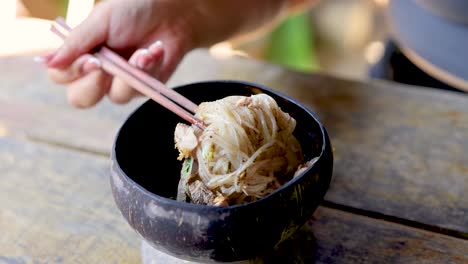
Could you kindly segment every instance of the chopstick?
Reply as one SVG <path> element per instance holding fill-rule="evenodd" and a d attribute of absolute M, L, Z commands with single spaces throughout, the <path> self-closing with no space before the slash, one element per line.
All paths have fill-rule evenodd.
<path fill-rule="evenodd" d="M 165 95 L 182 106 L 193 113 L 198 106 L 192 102 L 175 91 L 166 87 L 160 82 L 147 74 L 143 71 L 137 68 L 131 66 L 127 61 L 117 54 L 105 46 L 101 48 L 101 52 L 109 58 L 113 63 L 122 67 L 127 70 L 136 77 L 147 83 L 159 92 Z M 60 17 L 55 20 L 58 25 L 62 26 L 66 30 L 71 32 L 72 28 L 68 26 L 63 18 Z"/>
<path fill-rule="evenodd" d="M 203 129 L 207 126 L 200 120 L 187 111 L 188 110 L 193 113 L 198 106 L 175 91 L 169 88 L 143 71 L 132 66 L 124 59 L 104 45 L 99 51 L 94 54 L 102 63 L 102 68 L 111 75 L 117 76 L 126 82 L 132 87 L 141 93 L 152 99 L 164 107 L 173 112 L 185 120 L 197 126 L 202 129 Z M 58 18 L 55 22 L 68 32 L 72 30 L 71 29 L 62 18 Z M 59 30 L 55 25 L 52 25 L 50 30 L 64 40 L 66 39 L 66 35 Z M 181 105 L 180 106 L 174 103 L 175 102 Z"/>

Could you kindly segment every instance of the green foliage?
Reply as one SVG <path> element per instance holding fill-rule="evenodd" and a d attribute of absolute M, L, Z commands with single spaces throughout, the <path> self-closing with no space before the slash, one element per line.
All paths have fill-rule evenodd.
<path fill-rule="evenodd" d="M 63 17 L 65 17 L 66 16 L 68 4 L 69 0 L 54 0 L 52 1 L 56 3 L 55 4 L 59 7 L 60 14 L 59 15 Z"/>
<path fill-rule="evenodd" d="M 308 14 L 300 14 L 298 15 L 289 17 L 271 33 L 268 47 L 266 55 L 266 59 L 274 63 L 275 63 L 298 70 L 307 72 L 311 71 L 318 70 L 319 66 L 315 56 L 313 38 L 313 32 L 311 24 L 308 18 Z"/>

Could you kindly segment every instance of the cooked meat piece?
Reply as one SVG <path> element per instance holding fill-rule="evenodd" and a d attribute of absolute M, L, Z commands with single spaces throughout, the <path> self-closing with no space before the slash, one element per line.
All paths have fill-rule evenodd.
<path fill-rule="evenodd" d="M 197 136 L 196 138 L 195 133 L 192 127 L 185 124 L 180 123 L 176 125 L 175 134 L 175 144 L 178 149 L 180 153 L 178 159 L 179 160 L 190 157 L 191 154 L 193 150 L 197 147 L 198 143 Z"/>
<path fill-rule="evenodd" d="M 216 197 L 214 193 L 207 188 L 200 180 L 196 180 L 191 183 L 190 182 L 188 186 L 190 198 L 192 203 L 199 204 L 210 205 L 214 205 L 214 201 Z"/>

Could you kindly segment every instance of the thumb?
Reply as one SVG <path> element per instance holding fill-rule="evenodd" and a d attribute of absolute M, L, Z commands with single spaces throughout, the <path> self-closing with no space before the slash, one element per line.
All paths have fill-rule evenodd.
<path fill-rule="evenodd" d="M 108 25 L 110 10 L 107 3 L 105 2 L 97 5 L 91 13 L 79 26 L 72 30 L 63 44 L 51 59 L 48 61 L 47 66 L 53 68 L 63 68 L 68 66 L 79 57 L 89 52 L 94 48 L 104 43 L 107 39 Z"/>

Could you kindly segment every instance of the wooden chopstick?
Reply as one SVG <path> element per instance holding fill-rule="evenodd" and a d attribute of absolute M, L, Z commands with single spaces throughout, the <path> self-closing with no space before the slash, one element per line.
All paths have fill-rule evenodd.
<path fill-rule="evenodd" d="M 130 65 L 126 60 L 108 48 L 103 46 L 100 52 L 104 55 L 115 64 L 120 66 L 128 71 L 133 75 L 149 85 L 150 86 L 173 101 L 177 103 L 186 109 L 194 113 L 197 105 L 178 93 L 172 89 L 168 88 L 163 84 L 143 71 Z M 55 22 L 69 32 L 73 29 L 65 23 L 65 21 L 62 17 L 58 17 Z"/>
<path fill-rule="evenodd" d="M 109 51 L 105 52 L 101 47 L 101 50 L 95 53 L 94 56 L 101 60 L 103 69 L 110 74 L 118 77 L 122 79 L 135 89 L 141 93 L 152 99 L 164 107 L 173 112 L 185 120 L 197 126 L 203 130 L 206 126 L 203 122 L 181 107 L 165 97 L 149 84 L 133 75 L 128 69 L 135 69 L 122 58 L 119 60 L 121 64 L 123 59 L 126 63 L 118 65 L 115 61 L 117 57 L 121 57 L 114 53 L 116 56 L 109 58 L 113 52 L 106 48 Z M 52 24 L 51 31 L 53 32 L 64 40 L 66 39 L 66 35 L 63 33 Z M 159 84 L 158 88 L 165 90 L 171 89 L 166 87 L 163 84 L 156 80 Z M 192 105 L 197 105 L 189 101 Z M 152 84 L 157 83 L 153 81 Z M 148 75 L 150 78 L 154 79 Z"/>

